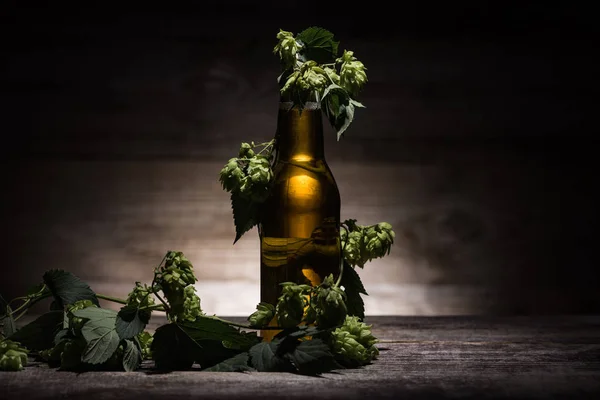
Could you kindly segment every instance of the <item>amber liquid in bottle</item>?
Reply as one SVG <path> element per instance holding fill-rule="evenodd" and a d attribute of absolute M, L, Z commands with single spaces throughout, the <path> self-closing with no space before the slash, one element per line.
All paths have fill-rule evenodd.
<path fill-rule="evenodd" d="M 289 102 L 281 101 L 279 106 L 276 140 L 276 157 L 273 170 L 275 179 L 271 195 L 264 204 L 264 212 L 260 227 L 261 251 L 261 284 L 260 293 L 261 301 L 276 304 L 281 292 L 280 282 L 292 282 L 319 285 L 323 278 L 331 274 L 338 277 L 341 253 L 339 234 L 340 216 L 340 194 L 336 183 L 324 156 L 322 110 L 317 102 L 307 103 L 301 113 Z M 262 330 L 261 335 L 266 340 L 270 340 L 277 331 Z M 276 325 L 275 319 L 270 325 Z"/>

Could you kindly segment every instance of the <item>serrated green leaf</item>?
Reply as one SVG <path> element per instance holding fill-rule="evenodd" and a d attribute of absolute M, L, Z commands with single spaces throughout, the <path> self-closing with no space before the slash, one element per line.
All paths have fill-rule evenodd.
<path fill-rule="evenodd" d="M 70 336 L 70 332 L 69 329 L 64 328 L 62 329 L 61 329 L 56 333 L 54 337 L 53 342 L 55 346 L 59 344 L 62 340 L 69 337 Z"/>
<path fill-rule="evenodd" d="M 107 361 L 117 349 L 121 340 L 115 328 L 117 313 L 111 310 L 94 307 L 89 307 L 84 309 L 74 311 L 73 314 L 77 317 L 88 319 L 81 328 L 81 332 L 87 343 L 87 345 L 82 356 L 82 361 L 91 364 L 101 364 Z"/>
<path fill-rule="evenodd" d="M 352 122 L 354 118 L 355 107 L 364 107 L 362 104 L 352 99 L 346 90 L 342 87 L 335 84 L 330 84 L 324 92 L 323 99 L 325 104 L 324 111 L 332 127 L 336 130 L 337 136 L 337 140 L 339 141 Z"/>
<path fill-rule="evenodd" d="M 183 330 L 173 323 L 169 323 L 161 326 L 154 332 L 151 348 L 152 357 L 155 362 L 156 368 L 162 370 L 183 370 L 188 369 L 193 365 L 197 346 L 194 342 Z"/>
<path fill-rule="evenodd" d="M 336 123 L 335 127 L 337 134 L 337 140 L 339 141 L 352 122 L 354 118 L 354 105 L 350 103 L 345 105 L 340 105 L 340 111 Z"/>
<path fill-rule="evenodd" d="M 362 103 L 355 100 L 351 98 L 350 101 L 350 103 L 354 105 L 356 107 L 362 108 L 366 108 L 367 107 L 362 104 Z"/>
<path fill-rule="evenodd" d="M 303 46 L 300 51 L 300 58 L 302 61 L 313 60 L 320 64 L 334 62 L 338 53 L 339 41 L 335 41 L 333 33 L 323 28 L 317 27 L 309 27 L 296 36 L 296 40 L 302 43 Z"/>
<path fill-rule="evenodd" d="M 329 346 L 320 339 L 311 339 L 299 343 L 293 351 L 286 353 L 286 355 L 298 370 L 299 373 L 309 375 L 317 375 L 337 369 L 342 367 L 336 362 L 334 357 L 330 350 Z"/>
<path fill-rule="evenodd" d="M 296 326 L 298 327 L 287 328 L 278 333 L 274 338 L 282 340 L 286 338 L 291 338 L 298 339 L 309 336 L 316 336 L 326 331 L 319 328 L 320 327 L 310 326 Z"/>
<path fill-rule="evenodd" d="M 209 368 L 226 360 L 240 353 L 240 350 L 228 348 L 224 346 L 222 341 L 214 340 L 204 340 L 196 342 L 194 352 L 194 361 L 199 364 L 200 364 L 201 368 Z"/>
<path fill-rule="evenodd" d="M 142 354 L 141 349 L 139 343 L 136 339 L 123 339 L 124 346 L 124 350 L 122 364 L 125 371 L 129 372 L 134 371 L 138 369 L 142 362 Z"/>
<path fill-rule="evenodd" d="M 243 352 L 203 370 L 209 372 L 239 372 L 254 371 L 254 368 L 249 366 L 249 356 L 248 352 Z"/>
<path fill-rule="evenodd" d="M 294 370 L 293 366 L 289 360 L 281 356 L 276 353 L 278 345 L 278 341 L 273 341 L 271 342 L 262 342 L 254 346 L 249 350 L 250 362 L 255 369 L 260 372 L 289 372 Z"/>
<path fill-rule="evenodd" d="M 80 300 L 91 300 L 95 305 L 100 306 L 96 294 L 90 289 L 89 285 L 73 274 L 67 271 L 54 269 L 46 272 L 43 276 L 43 280 L 53 295 L 57 306 L 61 308 L 61 309 L 66 305 L 72 304 Z"/>
<path fill-rule="evenodd" d="M 31 322 L 17 330 L 14 334 L 8 337 L 8 339 L 19 342 L 25 347 L 32 351 L 41 351 L 53 347 L 53 343 L 55 335 L 62 327 L 63 311 L 50 311 L 40 316 Z"/>
<path fill-rule="evenodd" d="M 194 341 L 199 342 L 207 340 L 222 341 L 228 342 L 230 347 L 235 349 L 246 350 L 255 344 L 257 339 L 256 334 L 242 332 L 236 328 L 218 319 L 207 316 L 200 316 L 194 321 L 187 321 L 178 323 L 178 326 Z"/>
<path fill-rule="evenodd" d="M 242 197 L 238 194 L 231 194 L 231 202 L 236 235 L 233 243 L 235 244 L 243 235 L 255 226 L 256 226 L 259 220 L 259 214 L 260 208 L 258 203 L 249 200 Z"/>
<path fill-rule="evenodd" d="M 346 294 L 346 305 L 349 316 L 357 316 L 360 320 L 364 320 L 364 302 L 360 294 L 368 295 L 360 278 L 360 277 L 354 268 L 344 259 L 343 266 L 342 278 L 339 285 L 343 287 Z"/>
<path fill-rule="evenodd" d="M 118 335 L 122 339 L 131 339 L 143 331 L 150 319 L 151 315 L 151 311 L 147 310 L 142 310 L 134 306 L 128 306 L 126 305 L 120 309 L 117 315 L 115 327 Z"/>
<path fill-rule="evenodd" d="M 2 320 L 3 336 L 8 337 L 14 334 L 17 330 L 16 324 L 14 319 L 12 315 L 12 311 L 11 307 L 7 305 L 5 309 L 6 313 Z"/>

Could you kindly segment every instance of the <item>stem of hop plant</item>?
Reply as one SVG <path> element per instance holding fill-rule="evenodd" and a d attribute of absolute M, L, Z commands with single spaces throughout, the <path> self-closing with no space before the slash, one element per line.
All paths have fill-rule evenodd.
<path fill-rule="evenodd" d="M 256 154 L 258 155 L 262 154 L 266 149 L 273 147 L 275 140 L 276 139 L 272 139 L 272 140 L 268 142 L 262 143 L 256 146 L 262 146 L 264 145 L 263 149 L 262 149 Z"/>
<path fill-rule="evenodd" d="M 342 279 L 344 267 L 344 254 L 346 246 L 348 242 L 348 240 L 344 241 L 344 245 L 341 249 L 340 262 L 340 270 L 338 278 L 335 284 L 336 287 L 339 287 L 340 284 Z M 345 230 L 348 235 L 349 231 L 345 225 L 346 224 L 342 224 L 339 226 Z"/>
<path fill-rule="evenodd" d="M 207 317 L 217 320 L 218 320 L 232 326 L 241 328 L 245 329 L 256 330 L 280 330 L 284 329 L 284 328 L 276 326 L 256 327 L 248 326 L 250 325 L 241 324 L 230 321 L 214 316 Z"/>

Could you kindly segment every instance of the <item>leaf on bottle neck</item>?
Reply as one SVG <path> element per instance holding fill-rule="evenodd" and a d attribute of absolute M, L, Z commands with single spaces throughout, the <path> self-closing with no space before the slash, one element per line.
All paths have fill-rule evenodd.
<path fill-rule="evenodd" d="M 324 111 L 332 127 L 336 130 L 337 136 L 337 140 L 339 141 L 354 119 L 355 107 L 365 108 L 363 104 L 351 98 L 347 91 L 342 87 L 336 84 L 332 84 L 326 88 L 323 95 L 323 100 L 325 104 Z"/>
<path fill-rule="evenodd" d="M 258 224 L 260 208 L 258 203 L 254 202 L 243 197 L 238 194 L 231 194 L 231 202 L 236 235 L 233 243 L 235 244 L 244 234 Z"/>

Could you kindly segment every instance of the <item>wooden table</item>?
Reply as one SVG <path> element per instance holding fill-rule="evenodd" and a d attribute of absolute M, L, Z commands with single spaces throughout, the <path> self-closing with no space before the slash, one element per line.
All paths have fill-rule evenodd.
<path fill-rule="evenodd" d="M 70 373 L 52 370 L 38 363 L 19 373 L 0 372 L 0 399 L 38 399 L 61 398 L 94 400 L 122 398 L 133 399 L 220 399 L 224 398 L 247 399 L 321 398 L 360 399 L 387 398 L 393 399 L 482 398 L 600 398 L 600 316 L 527 317 L 369 317 L 366 322 L 373 324 L 373 331 L 380 339 L 380 358 L 373 364 L 361 369 L 326 374 L 321 377 L 309 377 L 283 373 L 216 373 L 185 371 L 162 374 L 152 372 L 151 363 L 146 363 L 141 370 L 133 373 L 117 372 Z"/>

